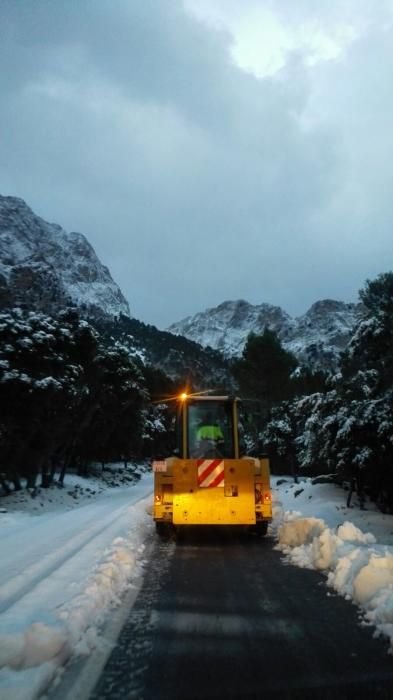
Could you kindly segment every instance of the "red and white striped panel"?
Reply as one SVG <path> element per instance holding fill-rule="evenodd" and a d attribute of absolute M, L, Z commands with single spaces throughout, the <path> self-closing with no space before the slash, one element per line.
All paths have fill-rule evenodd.
<path fill-rule="evenodd" d="M 208 459 L 206 460 L 197 460 L 198 478 L 198 487 L 224 487 L 224 460 L 216 459 Z"/>

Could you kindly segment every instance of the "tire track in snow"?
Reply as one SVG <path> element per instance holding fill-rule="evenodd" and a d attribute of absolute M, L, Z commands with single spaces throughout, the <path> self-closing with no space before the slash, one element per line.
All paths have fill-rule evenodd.
<path fill-rule="evenodd" d="M 22 572 L 11 578 L 0 586 L 0 614 L 4 613 L 28 594 L 32 593 L 33 589 L 62 567 L 69 561 L 97 539 L 127 511 L 130 506 L 134 505 L 145 497 L 144 493 L 133 503 L 128 502 L 100 519 L 99 523 L 96 522 L 88 528 L 71 537 L 67 543 L 57 548 L 41 560 L 29 566 Z M 89 520 L 97 520 L 97 513 Z"/>

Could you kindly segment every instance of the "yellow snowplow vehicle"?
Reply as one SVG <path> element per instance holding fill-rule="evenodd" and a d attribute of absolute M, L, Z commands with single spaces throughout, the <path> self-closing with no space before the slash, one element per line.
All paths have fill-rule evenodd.
<path fill-rule="evenodd" d="M 177 447 L 170 458 L 153 460 L 154 484 L 154 510 L 153 515 L 158 533 L 163 534 L 173 527 L 192 525 L 245 526 L 264 536 L 272 516 L 269 461 L 267 457 L 247 456 L 242 437 L 243 428 L 239 419 L 239 407 L 242 399 L 225 396 L 199 396 L 183 394 L 178 398 L 177 425 Z"/>

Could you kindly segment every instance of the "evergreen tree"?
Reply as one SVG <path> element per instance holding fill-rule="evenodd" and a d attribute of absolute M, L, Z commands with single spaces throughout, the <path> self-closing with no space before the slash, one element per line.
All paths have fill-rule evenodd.
<path fill-rule="evenodd" d="M 335 471 L 339 477 L 355 485 L 362 500 L 366 490 L 386 509 L 393 510 L 393 273 L 385 273 L 372 282 L 368 281 L 359 294 L 365 309 L 364 318 L 360 321 L 346 350 L 343 354 L 339 373 L 329 379 L 327 391 L 296 398 L 274 410 L 264 433 L 264 439 L 272 450 L 288 459 L 294 444 L 296 461 L 300 468 L 305 468 L 313 473 Z"/>
<path fill-rule="evenodd" d="M 363 289 L 360 289 L 359 296 L 366 309 L 368 316 L 393 318 L 393 271 L 382 273 L 374 280 L 367 280 Z"/>
<path fill-rule="evenodd" d="M 85 471 L 90 460 L 128 459 L 131 453 L 142 453 L 141 437 L 144 427 L 148 397 L 142 372 L 124 349 L 111 345 L 103 345 L 97 332 L 79 318 L 75 311 L 65 311 L 57 320 L 40 313 L 27 312 L 18 308 L 0 315 L 0 471 L 3 485 L 13 483 L 15 488 L 21 488 L 21 477 L 26 477 L 28 486 L 35 487 L 37 475 L 41 472 L 41 484 L 48 487 L 57 467 L 62 463 L 61 480 L 70 464 L 78 467 Z"/>
<path fill-rule="evenodd" d="M 283 348 L 276 334 L 266 327 L 262 335 L 249 334 L 241 359 L 233 361 L 232 369 L 233 374 L 239 385 L 240 391 L 243 396 L 251 398 L 256 398 L 263 404 L 265 415 L 274 404 L 289 397 L 291 392 L 290 378 L 298 363 L 295 357 Z"/>
<path fill-rule="evenodd" d="M 358 375 L 357 384 L 368 372 L 368 380 L 371 380 L 373 395 L 378 395 L 381 391 L 388 390 L 393 384 L 393 272 L 380 274 L 374 281 L 368 281 L 359 294 L 365 308 L 365 318 L 359 325 L 344 354 L 341 368 L 344 380 L 355 388 L 356 379 Z"/>

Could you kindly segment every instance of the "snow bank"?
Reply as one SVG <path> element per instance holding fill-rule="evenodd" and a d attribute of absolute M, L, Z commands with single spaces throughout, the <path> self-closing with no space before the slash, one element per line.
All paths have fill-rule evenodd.
<path fill-rule="evenodd" d="M 367 501 L 365 510 L 361 509 L 356 494 L 352 499 L 352 507 L 346 507 L 347 492 L 337 485 L 332 483 L 313 483 L 311 479 L 303 478 L 296 484 L 291 477 L 281 478 L 272 476 L 273 492 L 273 517 L 276 524 L 281 524 L 290 517 L 314 517 L 323 519 L 327 526 L 334 530 L 348 520 L 363 531 L 372 533 L 376 538 L 378 542 L 393 545 L 393 516 L 381 513 L 373 502 Z"/>
<path fill-rule="evenodd" d="M 15 670 L 37 666 L 52 659 L 60 654 L 65 653 L 68 645 L 68 640 L 66 630 L 60 628 L 56 629 L 39 622 L 32 624 L 24 633 L 11 635 L 0 635 L 0 667 L 7 666 Z"/>
<path fill-rule="evenodd" d="M 297 547 L 308 542 L 312 542 L 314 538 L 322 533 L 326 526 L 323 520 L 312 518 L 298 518 L 282 525 L 279 534 L 279 541 L 282 546 Z"/>
<path fill-rule="evenodd" d="M 327 584 L 338 593 L 348 599 L 352 600 L 360 606 L 363 612 L 365 621 L 374 624 L 378 633 L 386 635 L 390 641 L 390 650 L 393 654 L 393 546 L 377 543 L 376 538 L 372 533 L 363 531 L 349 520 L 335 527 L 330 527 L 321 519 L 313 517 L 302 517 L 301 512 L 283 511 L 276 498 L 276 530 L 278 542 L 277 548 L 285 553 L 287 561 L 298 566 L 323 571 L 327 576 Z"/>
<path fill-rule="evenodd" d="M 87 574 L 82 586 L 78 586 L 78 594 L 61 605 L 57 611 L 57 620 L 50 625 L 39 619 L 17 633 L 0 635 L 0 700 L 33 700 L 42 694 L 71 655 L 87 655 L 97 644 L 98 629 L 105 620 L 110 610 L 119 603 L 122 595 L 132 584 L 133 579 L 140 574 L 143 564 L 144 541 L 151 529 L 151 519 L 147 513 L 148 502 L 143 500 L 128 508 L 127 513 L 129 529 L 125 536 L 115 538 L 103 552 L 94 570 Z M 57 585 L 63 585 L 60 577 Z"/>
<path fill-rule="evenodd" d="M 120 603 L 120 597 L 129 585 L 130 580 L 140 571 L 137 556 L 143 553 L 145 545 L 141 544 L 134 553 L 130 548 L 131 543 L 123 538 L 117 538 L 114 542 L 108 555 L 103 563 L 99 565 L 87 584 L 85 591 L 59 612 L 59 617 L 64 623 L 67 633 L 67 641 L 79 654 L 89 653 L 90 649 L 95 646 L 96 625 L 102 622 L 108 609 L 109 608 Z"/>

